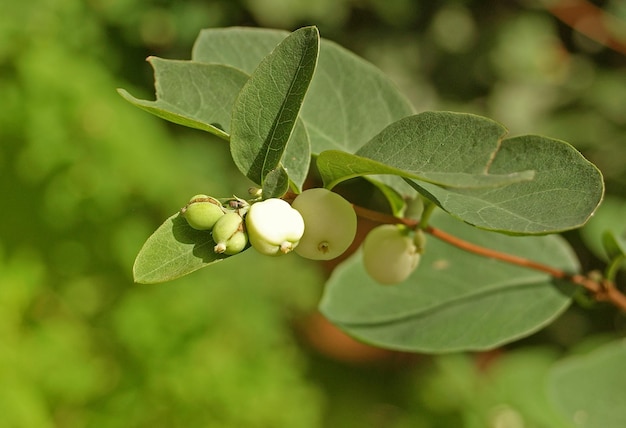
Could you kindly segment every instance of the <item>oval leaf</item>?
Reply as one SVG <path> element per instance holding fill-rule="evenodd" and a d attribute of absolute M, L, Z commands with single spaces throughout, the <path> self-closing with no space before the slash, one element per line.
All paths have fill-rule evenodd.
<path fill-rule="evenodd" d="M 533 179 L 534 171 L 511 172 L 504 174 L 492 174 L 490 168 L 506 129 L 498 123 L 486 118 L 470 114 L 446 112 L 425 112 L 420 114 L 404 118 L 390 125 L 357 151 L 353 160 L 338 159 L 333 162 L 321 156 L 326 163 L 323 169 L 325 182 L 335 183 L 358 175 L 371 174 L 394 174 L 410 178 L 414 178 L 448 187 L 467 188 L 480 188 L 501 186 L 516 182 Z"/>
<path fill-rule="evenodd" d="M 595 255 L 602 259 L 608 261 L 615 255 L 611 250 L 611 257 L 605 247 L 603 236 L 607 233 L 611 234 L 619 247 L 626 249 L 626 223 L 624 220 L 626 217 L 626 200 L 612 195 L 606 195 L 597 211 L 585 226 L 580 231 L 582 237 L 587 247 L 593 251 Z"/>
<path fill-rule="evenodd" d="M 227 140 L 229 133 L 232 107 L 239 92 L 247 80 L 249 76 L 233 67 L 216 64 L 206 64 L 189 61 L 182 61 L 166 60 L 154 57 L 148 59 L 154 70 L 155 76 L 156 101 L 149 101 L 137 99 L 121 88 L 117 91 L 129 102 L 157 116 L 177 124 L 209 132 Z"/>
<path fill-rule="evenodd" d="M 231 129 L 231 153 L 237 166 L 249 179 L 262 186 L 266 176 L 281 165 L 286 147 L 296 123 L 300 109 L 315 70 L 319 48 L 319 35 L 316 27 L 307 27 L 295 31 L 279 44 L 272 53 L 263 59 L 241 91 L 233 107 Z M 297 139 L 290 142 L 296 145 L 304 158 L 309 158 L 309 141 Z"/>
<path fill-rule="evenodd" d="M 287 173 L 283 167 L 279 165 L 278 167 L 270 171 L 266 174 L 263 186 L 263 197 L 264 199 L 280 197 L 286 193 L 289 187 L 289 177 Z"/>
<path fill-rule="evenodd" d="M 560 232 L 582 226 L 590 217 L 602 200 L 604 189 L 603 179 L 599 170 L 570 145 L 564 142 L 539 136 L 522 136 L 503 140 L 490 168 L 492 174 L 505 174 L 523 170 L 535 170 L 534 179 L 491 189 L 474 189 L 446 188 L 422 181 L 410 180 L 410 184 L 418 191 L 452 215 L 468 223 L 481 228 L 514 234 L 543 234 Z"/>
<path fill-rule="evenodd" d="M 300 192 L 307 177 L 311 160 L 309 137 L 306 129 L 300 117 L 297 120 L 289 141 L 287 145 L 282 159 L 281 166 L 285 171 L 289 180 L 297 192 Z M 266 175 L 266 183 L 264 183 L 264 194 L 268 195 L 269 190 Z M 274 193 L 275 197 L 281 196 L 284 193 Z"/>
<path fill-rule="evenodd" d="M 351 178 L 367 175 L 394 175 L 406 178 L 412 178 L 448 187 L 469 188 L 486 188 L 502 186 L 517 182 L 531 180 L 534 176 L 534 171 L 525 171 L 502 175 L 486 174 L 475 174 L 464 172 L 457 172 L 425 173 L 421 171 L 397 168 L 381 162 L 357 155 L 335 150 L 321 152 L 317 159 L 317 166 L 325 187 L 331 189 L 336 185 Z"/>
<path fill-rule="evenodd" d="M 215 244 L 209 232 L 196 230 L 190 227 L 184 217 L 177 213 L 166 220 L 148 239 L 144 244 L 136 258 L 133 268 L 134 282 L 147 284 L 169 281 L 180 277 L 213 263 L 220 261 L 230 256 L 216 254 L 213 250 Z"/>
<path fill-rule="evenodd" d="M 603 246 L 606 252 L 610 259 L 621 257 L 626 257 L 626 238 L 617 234 L 612 231 L 605 231 L 602 235 Z"/>
<path fill-rule="evenodd" d="M 223 64 L 229 65 L 243 71 L 249 75 L 255 70 L 261 61 L 281 42 L 288 36 L 289 32 L 281 30 L 241 27 L 230 27 L 226 28 L 211 28 L 202 30 L 195 41 L 192 51 L 192 60 L 197 62 Z"/>
<path fill-rule="evenodd" d="M 541 328 L 554 319 L 569 305 L 574 286 L 556 282 L 547 274 L 481 257 L 458 249 L 430 237 L 419 267 L 406 282 L 393 286 L 382 286 L 373 281 L 365 271 L 358 252 L 335 270 L 328 281 L 320 306 L 322 313 L 332 322 L 348 333 L 364 341 L 387 348 L 425 352 L 442 352 L 487 349 L 524 337 Z M 446 215 L 438 214 L 431 222 L 449 233 L 479 245 L 543 262 L 574 273 L 578 268 L 577 261 L 566 241 L 557 236 L 533 237 L 515 237 L 485 232 L 462 223 Z"/>
<path fill-rule="evenodd" d="M 402 118 L 413 114 L 414 110 L 412 106 L 391 80 L 375 66 L 335 43 L 323 39 L 317 69 L 301 114 L 311 138 L 312 152 L 318 154 L 326 150 L 335 149 L 353 153 L 388 125 Z"/>
<path fill-rule="evenodd" d="M 316 71 L 300 114 L 304 122 L 311 141 L 311 150 L 314 155 L 330 149 L 342 150 L 353 153 L 388 125 L 414 113 L 413 107 L 384 73 L 368 62 L 333 42 L 322 39 Z M 289 33 L 276 30 L 235 27 L 231 28 L 203 30 L 196 41 L 192 55 L 195 61 L 226 64 L 251 73 L 264 56 L 268 54 Z"/>
<path fill-rule="evenodd" d="M 570 357 L 555 365 L 549 376 L 549 392 L 556 406 L 573 426 L 593 428 L 598 427 L 626 427 L 626 412 L 623 407 L 626 402 L 626 371 L 623 366 L 626 359 L 626 341 L 623 340 L 605 345 L 587 355 Z"/>

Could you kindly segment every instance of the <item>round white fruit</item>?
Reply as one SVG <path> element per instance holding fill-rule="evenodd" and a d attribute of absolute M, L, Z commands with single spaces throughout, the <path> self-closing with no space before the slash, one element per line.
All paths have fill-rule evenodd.
<path fill-rule="evenodd" d="M 357 227 L 357 216 L 351 204 L 340 195 L 324 188 L 315 188 L 306 190 L 296 197 L 292 205 L 294 209 L 298 210 L 304 219 L 305 231 L 295 252 L 302 257 L 315 260 L 329 260 L 337 257 L 346 251 L 355 238 Z"/>
<path fill-rule="evenodd" d="M 373 279 L 382 284 L 388 285 L 400 283 L 407 279 L 419 264 L 420 255 L 412 237 L 404 227 L 395 225 L 385 224 L 376 227 L 369 232 L 363 243 L 362 253 L 365 270 Z"/>
<path fill-rule="evenodd" d="M 302 217 L 298 211 L 292 208 L 290 204 L 281 199 L 276 198 L 272 198 L 259 202 L 253 203 L 248 210 L 246 217 L 246 226 L 250 243 L 259 252 L 266 255 L 278 255 L 285 254 L 293 250 L 298 244 L 305 230 L 305 225 Z"/>

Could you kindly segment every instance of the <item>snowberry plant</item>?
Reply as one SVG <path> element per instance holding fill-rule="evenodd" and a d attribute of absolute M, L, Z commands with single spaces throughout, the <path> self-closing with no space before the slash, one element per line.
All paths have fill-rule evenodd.
<path fill-rule="evenodd" d="M 148 58 L 155 72 L 156 101 L 139 100 L 122 89 L 119 94 L 134 105 L 167 120 L 211 133 L 227 141 L 235 165 L 256 187 L 235 197 L 194 196 L 182 209 L 167 219 L 145 243 L 134 264 L 134 279 L 142 284 L 168 281 L 249 250 L 276 257 L 302 257 L 323 261 L 343 255 L 353 242 L 359 217 L 379 223 L 356 251 L 340 263 L 327 282 L 319 308 L 338 328 L 363 341 L 392 349 L 426 352 L 488 349 L 524 337 L 550 323 L 570 305 L 573 296 L 581 291 L 626 310 L 626 300 L 613 282 L 626 252 L 626 243 L 620 235 L 608 233 L 604 240 L 610 260 L 605 276 L 584 275 L 571 248 L 558 234 L 584 225 L 603 199 L 604 184 L 600 171 L 568 143 L 539 135 L 508 136 L 504 126 L 490 119 L 470 114 L 450 112 L 417 112 L 381 71 L 331 41 L 320 39 L 316 27 L 305 27 L 291 33 L 276 30 L 241 28 L 211 29 L 200 32 L 189 61 Z M 336 191 L 348 180 L 383 194 L 387 204 L 384 208 L 355 204 L 349 193 Z"/>

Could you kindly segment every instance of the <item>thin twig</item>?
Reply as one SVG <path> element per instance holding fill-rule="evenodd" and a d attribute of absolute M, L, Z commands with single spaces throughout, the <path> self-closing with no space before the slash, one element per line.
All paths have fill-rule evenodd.
<path fill-rule="evenodd" d="M 612 31 L 612 27 L 619 28 L 624 25 L 616 16 L 611 15 L 592 3 L 586 0 L 560 0 L 555 2 L 551 2 L 547 8 L 550 13 L 570 27 L 598 43 L 623 54 L 626 54 L 626 42 Z"/>
<path fill-rule="evenodd" d="M 588 290 L 597 301 L 606 301 L 626 312 L 626 295 L 616 288 L 614 282 L 606 280 L 596 280 L 585 275 L 568 273 L 560 269 L 525 258 L 480 246 L 461 239 L 442 230 L 429 225 L 422 230 L 443 241 L 460 249 L 479 255 L 511 264 L 547 273 L 554 278 L 565 280 Z M 419 224 L 417 220 L 402 218 L 353 205 L 358 216 L 381 223 L 400 224 L 413 228 Z"/>

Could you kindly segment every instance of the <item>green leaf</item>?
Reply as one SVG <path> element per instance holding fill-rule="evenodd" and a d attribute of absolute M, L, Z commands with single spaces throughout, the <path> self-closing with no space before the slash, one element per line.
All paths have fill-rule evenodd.
<path fill-rule="evenodd" d="M 297 145 L 295 150 L 304 159 L 310 158 L 309 141 L 300 138 L 290 140 L 303 101 L 315 70 L 319 49 L 319 35 L 316 27 L 307 27 L 295 31 L 284 40 L 269 55 L 263 59 L 241 91 L 233 107 L 231 128 L 231 153 L 237 167 L 250 179 L 263 187 L 266 176 L 280 166 L 290 170 L 289 158 L 284 159 L 287 143 Z M 278 194 L 268 194 L 264 191 L 264 197 L 281 196 Z"/>
<path fill-rule="evenodd" d="M 156 101 L 149 101 L 137 99 L 121 88 L 117 91 L 129 102 L 159 117 L 178 124 L 210 132 L 227 140 L 229 132 L 232 106 L 239 92 L 249 77 L 246 74 L 232 67 L 216 64 L 205 64 L 197 62 L 166 60 L 151 56 L 148 60 L 154 69 L 155 75 Z"/>
<path fill-rule="evenodd" d="M 497 356 L 485 366 L 478 364 L 473 360 L 474 375 L 476 382 L 473 389 L 469 393 L 474 402 L 478 401 L 480 408 L 466 407 L 466 413 L 477 413 L 483 415 L 482 426 L 487 426 L 507 428 L 514 427 L 572 428 L 555 408 L 548 396 L 545 385 L 548 373 L 559 355 L 558 350 L 546 347 L 527 346 L 508 350 Z M 505 415 L 518 415 L 518 418 L 511 418 Z M 515 420 L 523 421 L 521 427 Z M 477 383 L 481 383 L 481 388 L 476 388 Z"/>
<path fill-rule="evenodd" d="M 282 158 L 282 166 L 285 170 L 288 176 L 289 181 L 295 186 L 297 192 L 300 192 L 307 177 L 311 160 L 309 136 L 302 120 L 298 118 Z M 266 189 L 269 183 L 264 183 L 264 193 L 268 194 L 269 189 Z M 283 194 L 275 193 L 276 196 Z"/>
<path fill-rule="evenodd" d="M 619 235 L 612 231 L 608 230 L 602 234 L 602 240 L 603 246 L 606 252 L 610 259 L 626 256 L 626 237 Z"/>
<path fill-rule="evenodd" d="M 390 212 L 394 215 L 400 217 L 404 216 L 406 210 L 407 204 L 407 200 L 392 187 L 379 180 L 371 180 L 372 185 L 376 186 L 377 189 L 382 193 L 389 204 Z"/>
<path fill-rule="evenodd" d="M 263 195 L 264 199 L 279 197 L 285 194 L 289 187 L 289 177 L 287 171 L 283 167 L 279 165 L 275 169 L 270 171 L 266 174 L 263 186 Z"/>
<path fill-rule="evenodd" d="M 148 239 L 144 244 L 136 258 L 133 269 L 134 280 L 138 283 L 156 283 L 168 281 L 178 278 L 213 263 L 220 261 L 230 256 L 216 254 L 213 250 L 215 244 L 209 232 L 196 230 L 190 227 L 184 217 L 177 213 L 167 219 Z"/>
<path fill-rule="evenodd" d="M 255 70 L 261 61 L 281 42 L 291 33 L 281 30 L 240 27 L 229 27 L 227 28 L 214 28 L 201 30 L 194 44 L 192 51 L 192 60 L 205 63 L 225 64 L 241 70 L 249 75 Z"/>
<path fill-rule="evenodd" d="M 357 151 L 355 155 L 343 152 L 334 151 L 322 152 L 318 159 L 318 166 L 326 187 L 331 188 L 340 182 L 357 176 L 376 174 L 391 174 L 409 178 L 413 178 L 447 187 L 468 188 L 495 187 L 533 179 L 534 171 L 526 171 L 501 174 L 491 174 L 489 168 L 498 150 L 501 138 L 507 132 L 503 126 L 489 119 L 469 114 L 442 112 L 426 112 L 399 120 L 390 125 Z"/>
<path fill-rule="evenodd" d="M 440 426 L 461 426 L 467 428 L 572 428 L 556 410 L 550 401 L 545 386 L 546 377 L 558 356 L 558 351 L 547 347 L 526 346 L 506 350 L 493 355 L 487 361 L 477 360 L 476 356 L 468 353 L 458 353 L 435 356 L 430 359 L 432 364 L 420 379 L 420 388 L 423 397 L 436 403 L 445 403 L 445 410 L 457 409 L 464 421 L 472 421 L 467 423 L 445 424 Z"/>
<path fill-rule="evenodd" d="M 386 75 L 370 63 L 331 41 L 323 40 L 317 69 L 302 111 L 302 116 L 310 136 L 313 153 L 317 154 L 327 150 L 335 149 L 353 153 L 388 125 L 415 112 L 413 107 Z"/>
<path fill-rule="evenodd" d="M 626 427 L 626 412 L 624 406 L 626 402 L 626 371 L 623 366 L 626 359 L 626 341 L 621 340 L 603 346 L 586 355 L 569 357 L 556 364 L 550 374 L 548 384 L 549 392 L 556 406 L 575 427 Z"/>
<path fill-rule="evenodd" d="M 441 352 L 488 349 L 527 336 L 551 322 L 568 306 L 575 288 L 568 284 L 557 281 L 547 274 L 479 256 L 456 248 L 429 236 L 424 254 L 417 270 L 403 283 L 393 286 L 381 286 L 371 279 L 364 269 L 359 252 L 340 265 L 329 278 L 319 309 L 327 318 L 346 332 L 361 340 L 386 348 L 420 352 Z M 452 234 L 475 244 L 545 263 L 572 273 L 578 270 L 577 260 L 567 243 L 558 236 L 517 237 L 480 231 L 440 212 L 433 216 L 431 223 Z"/>
<path fill-rule="evenodd" d="M 336 150 L 330 150 L 321 153 L 317 160 L 317 165 L 324 183 L 324 187 L 331 189 L 341 182 L 358 176 L 369 175 L 387 174 L 416 179 L 447 187 L 468 188 L 481 188 L 498 187 L 522 181 L 530 181 L 534 176 L 534 171 L 526 171 L 497 175 L 483 173 L 475 174 L 464 172 L 434 172 L 426 173 L 421 171 L 396 168 L 384 163 L 364 157 Z"/>
<path fill-rule="evenodd" d="M 316 72 L 300 114 L 306 126 L 311 142 L 311 150 L 314 155 L 331 149 L 354 152 L 388 125 L 414 113 L 413 107 L 384 74 L 371 64 L 331 41 L 322 39 Z M 193 61 L 227 64 L 250 73 L 262 59 L 288 34 L 284 31 L 235 27 L 231 28 L 203 30 L 196 41 L 193 51 Z"/>
<path fill-rule="evenodd" d="M 621 248 L 626 248 L 626 200 L 613 195 L 606 195 L 600 206 L 586 225 L 580 231 L 583 239 L 585 243 L 594 253 L 598 257 L 608 261 L 610 257 L 608 255 L 602 238 L 605 233 L 610 232 Z"/>
<path fill-rule="evenodd" d="M 410 180 L 410 184 L 418 191 L 452 215 L 468 223 L 481 228 L 515 234 L 543 234 L 560 232 L 582 226 L 590 217 L 602 200 L 604 185 L 601 172 L 568 143 L 539 136 L 521 136 L 503 140 L 500 148 L 490 167 L 490 174 L 505 174 L 523 170 L 535 170 L 534 179 L 491 189 L 460 189 L 446 188 L 422 181 Z"/>
<path fill-rule="evenodd" d="M 602 235 L 602 241 L 603 247 L 609 259 L 609 263 L 605 270 L 604 275 L 607 280 L 611 281 L 615 281 L 619 269 L 626 269 L 626 236 L 617 234 L 613 231 L 607 229 Z"/>

